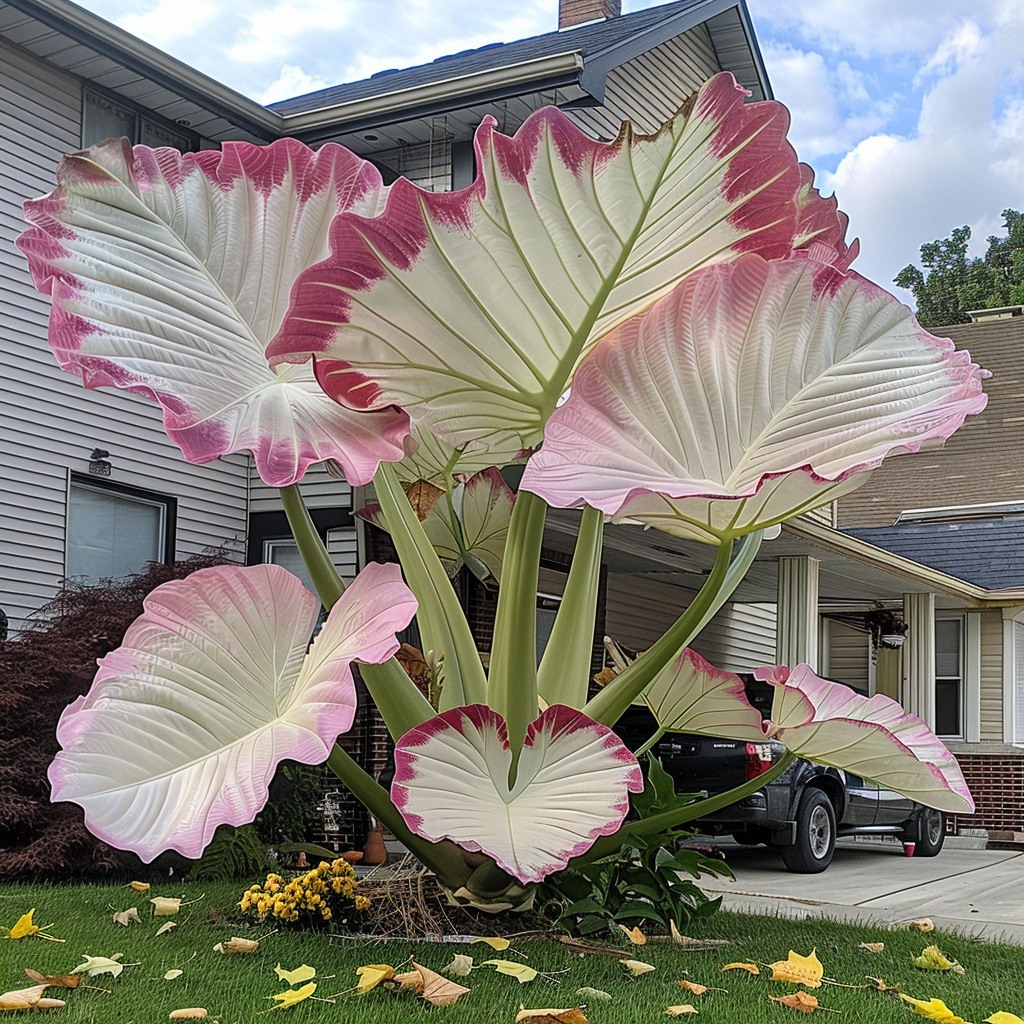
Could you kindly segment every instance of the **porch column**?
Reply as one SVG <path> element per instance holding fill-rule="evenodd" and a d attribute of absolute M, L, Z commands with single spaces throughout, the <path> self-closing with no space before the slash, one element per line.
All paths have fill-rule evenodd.
<path fill-rule="evenodd" d="M 903 594 L 903 615 L 908 628 L 903 649 L 902 703 L 907 711 L 917 715 L 933 730 L 935 725 L 935 644 L 934 639 L 935 595 L 931 593 L 926 594 Z"/>
<path fill-rule="evenodd" d="M 818 589 L 819 560 L 806 556 L 778 558 L 776 655 L 778 663 L 792 666 L 804 661 L 817 671 L 819 654 Z"/>

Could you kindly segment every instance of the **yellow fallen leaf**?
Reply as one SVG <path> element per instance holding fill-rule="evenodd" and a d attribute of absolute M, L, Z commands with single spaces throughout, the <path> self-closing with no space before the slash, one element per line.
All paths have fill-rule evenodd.
<path fill-rule="evenodd" d="M 935 926 L 933 922 L 930 918 L 922 918 L 924 919 L 912 920 L 907 923 L 908 929 L 913 931 L 930 932 L 934 930 Z"/>
<path fill-rule="evenodd" d="M 618 927 L 633 945 L 647 945 L 647 938 L 639 926 L 632 928 L 627 928 L 624 924 L 619 924 Z"/>
<path fill-rule="evenodd" d="M 655 971 L 655 966 L 645 962 L 630 959 L 622 961 L 622 966 L 634 977 Z"/>
<path fill-rule="evenodd" d="M 819 1004 L 816 997 L 806 992 L 799 991 L 791 994 L 779 997 L 768 997 L 773 1001 L 792 1008 L 804 1013 L 811 1013 L 818 1009 Z"/>
<path fill-rule="evenodd" d="M 885 942 L 863 942 L 858 945 L 858 948 L 874 953 L 879 953 L 885 950 Z"/>
<path fill-rule="evenodd" d="M 170 1020 L 197 1019 L 202 1019 L 208 1017 L 208 1010 L 201 1007 L 191 1007 L 178 1009 L 170 1012 L 168 1016 Z"/>
<path fill-rule="evenodd" d="M 496 951 L 505 951 L 510 947 L 511 943 L 509 939 L 501 937 L 478 937 L 471 940 L 471 944 L 483 943 L 489 946 Z"/>
<path fill-rule="evenodd" d="M 468 976 L 473 969 L 473 957 L 466 954 L 455 954 L 451 963 L 443 968 L 443 972 L 451 976 Z"/>
<path fill-rule="evenodd" d="M 588 1024 L 588 1019 L 579 1008 L 555 1009 L 524 1009 L 520 1010 L 515 1019 L 516 1024 L 556 1024 Z"/>
<path fill-rule="evenodd" d="M 710 991 L 717 991 L 726 992 L 727 990 L 719 988 L 715 988 L 699 984 L 685 979 L 683 980 L 677 980 L 676 985 L 695 995 L 702 995 Z"/>
<path fill-rule="evenodd" d="M 810 954 L 803 956 L 790 949 L 787 960 L 774 962 L 770 965 L 772 972 L 772 980 L 781 980 L 816 988 L 821 986 L 821 979 L 823 975 L 823 968 L 816 955 L 816 951 L 812 949 Z"/>
<path fill-rule="evenodd" d="M 232 937 L 229 941 L 217 943 L 213 948 L 213 950 L 225 955 L 242 955 L 255 953 L 258 949 L 260 941 L 247 939 L 239 937 Z M 168 923 L 162 927 L 166 928 L 172 923 Z"/>
<path fill-rule="evenodd" d="M 679 1016 L 699 1013 L 692 1004 L 681 1004 L 667 1007 L 665 1013 L 670 1016 Z"/>
<path fill-rule="evenodd" d="M 60 988 L 73 989 L 77 988 L 82 979 L 77 975 L 46 976 L 39 972 L 25 967 L 24 973 L 33 981 L 38 985 L 42 985 L 46 987 L 56 987 Z"/>
<path fill-rule="evenodd" d="M 173 980 L 181 976 L 184 972 L 180 969 L 171 969 L 166 972 L 164 976 L 163 975 L 164 980 Z"/>
<path fill-rule="evenodd" d="M 17 990 L 13 990 L 0 994 L 0 1011 L 16 1011 L 38 1009 L 55 1009 L 65 1006 L 65 1001 L 58 999 L 44 998 L 45 986 L 42 984 Z"/>
<path fill-rule="evenodd" d="M 419 994 L 425 1001 L 435 1006 L 445 1006 L 453 1004 L 462 996 L 471 990 L 426 968 L 412 960 L 414 967 L 423 979 Z"/>
<path fill-rule="evenodd" d="M 374 988 L 382 982 L 395 976 L 395 969 L 389 965 L 377 964 L 360 966 L 356 970 L 359 980 L 357 984 L 357 992 L 362 995 Z"/>
<path fill-rule="evenodd" d="M 131 889 L 140 894 L 144 894 L 150 891 L 151 887 L 150 883 L 138 881 L 133 881 L 127 884 Z"/>
<path fill-rule="evenodd" d="M 132 922 L 136 922 L 141 923 L 141 919 L 137 907 L 130 907 L 125 910 L 114 913 L 113 918 L 114 922 L 126 927 Z"/>
<path fill-rule="evenodd" d="M 934 998 L 929 1000 L 919 1000 L 900 993 L 900 999 L 913 1007 L 918 1014 L 936 1022 L 936 1024 L 966 1024 L 965 1020 L 951 1011 L 941 999 Z"/>
<path fill-rule="evenodd" d="M 178 913 L 182 902 L 182 898 L 160 897 L 152 897 L 149 902 L 152 904 L 154 917 L 163 916 L 172 916 Z"/>
<path fill-rule="evenodd" d="M 280 963 L 274 969 L 276 975 L 282 980 L 286 982 L 290 985 L 294 985 L 311 980 L 316 977 L 316 968 L 304 964 L 293 970 L 289 970 L 283 969 Z"/>
<path fill-rule="evenodd" d="M 56 938 L 47 933 L 47 929 L 53 925 L 39 926 L 34 923 L 33 918 L 36 907 L 21 916 L 10 929 L 0 929 L 6 933 L 0 937 L 18 940 L 23 938 L 34 937 L 57 942 L 64 942 L 65 940 Z"/>
<path fill-rule="evenodd" d="M 1015 1014 L 1003 1011 L 997 1011 L 987 1018 L 985 1018 L 985 1024 L 1024 1024 L 1024 1020 Z"/>
<path fill-rule="evenodd" d="M 516 978 L 522 984 L 533 981 L 538 975 L 538 971 L 526 964 L 517 961 L 499 960 L 490 960 L 482 962 L 486 965 L 493 966 L 496 972 Z"/>
<path fill-rule="evenodd" d="M 317 985 L 315 982 L 311 982 L 298 989 L 289 989 L 283 992 L 267 997 L 274 1000 L 276 1004 L 271 1010 L 276 1010 L 289 1008 L 309 998 L 316 991 Z"/>
<path fill-rule="evenodd" d="M 921 969 L 941 971 L 951 971 L 958 974 L 964 974 L 965 970 L 958 962 L 946 957 L 936 945 L 925 947 L 920 956 L 913 958 L 914 965 Z"/>
<path fill-rule="evenodd" d="M 722 967 L 722 971 L 737 970 L 743 970 L 755 975 L 761 974 L 756 964 L 747 962 L 733 962 Z"/>

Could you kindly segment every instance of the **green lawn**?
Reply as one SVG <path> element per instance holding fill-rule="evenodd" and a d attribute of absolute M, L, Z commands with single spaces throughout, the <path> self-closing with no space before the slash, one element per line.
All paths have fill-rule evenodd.
<path fill-rule="evenodd" d="M 316 995 L 337 997 L 334 1004 L 310 1000 L 284 1011 L 295 1021 L 331 1021 L 372 1024 L 441 1019 L 487 1024 L 513 1021 L 520 1007 L 571 1007 L 582 1001 L 575 990 L 587 986 L 612 993 L 613 1002 L 591 1002 L 584 1011 L 592 1024 L 666 1020 L 665 1007 L 690 1002 L 699 1008 L 696 1020 L 764 1024 L 804 1019 L 768 998 L 796 991 L 793 985 L 720 968 L 730 961 L 768 962 L 786 958 L 789 949 L 805 954 L 815 947 L 828 977 L 853 986 L 873 974 L 918 999 L 942 998 L 957 1015 L 975 1023 L 1000 1010 L 1024 1016 L 1024 948 L 989 944 L 937 932 L 926 935 L 900 930 L 720 913 L 695 933 L 700 937 L 729 939 L 729 946 L 694 953 L 660 942 L 635 949 L 635 958 L 653 964 L 657 970 L 631 981 L 616 960 L 603 956 L 574 954 L 554 941 L 517 941 L 512 952 L 494 953 L 485 946 L 330 938 L 327 934 L 282 933 L 266 936 L 253 956 L 225 957 L 213 951 L 214 944 L 236 935 L 251 937 L 260 934 L 240 918 L 234 906 L 243 885 L 155 885 L 151 894 L 205 899 L 179 912 L 177 929 L 157 938 L 154 932 L 167 918 L 150 919 L 148 898 L 124 887 L 15 885 L 0 886 L 0 924 L 10 927 L 25 911 L 36 906 L 35 921 L 67 941 L 59 944 L 35 938 L 0 941 L 0 991 L 28 986 L 25 966 L 49 974 L 65 974 L 87 954 L 101 957 L 123 952 L 126 966 L 119 978 L 85 979 L 96 988 L 46 994 L 67 997 L 67 1005 L 50 1015 L 69 1024 L 140 1024 L 165 1020 L 175 1008 L 202 1006 L 221 1024 L 249 1024 L 274 1004 L 267 997 L 288 987 L 273 974 L 278 962 L 290 970 L 306 962 L 331 979 L 320 979 Z M 434 1009 L 405 992 L 375 990 L 363 996 L 352 995 L 358 965 L 384 962 L 397 967 L 411 957 L 439 972 L 456 952 L 469 953 L 479 963 L 491 957 L 524 958 L 535 968 L 560 974 L 524 985 L 483 968 L 460 980 L 473 990 L 452 1007 Z M 912 1011 L 890 994 L 825 985 L 814 991 L 823 1006 L 840 1011 L 849 1024 L 882 1024 L 915 1019 Z M 914 967 L 910 960 L 932 941 L 966 968 L 965 974 L 927 972 Z M 674 984 L 683 978 L 729 990 L 692 997 Z M 143 922 L 124 928 L 112 921 L 112 913 L 137 905 Z M 875 954 L 856 948 L 863 941 L 885 941 L 885 951 Z M 164 980 L 165 972 L 177 968 L 184 972 L 174 980 Z"/>

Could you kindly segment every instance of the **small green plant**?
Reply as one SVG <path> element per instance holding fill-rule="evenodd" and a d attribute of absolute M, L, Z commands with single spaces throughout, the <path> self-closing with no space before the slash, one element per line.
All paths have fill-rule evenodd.
<path fill-rule="evenodd" d="M 217 829 L 213 839 L 200 858 L 191 868 L 188 876 L 190 881 L 227 881 L 247 877 L 270 870 L 274 865 L 266 844 L 259 835 L 254 825 L 249 824 L 240 827 L 222 826 Z"/>

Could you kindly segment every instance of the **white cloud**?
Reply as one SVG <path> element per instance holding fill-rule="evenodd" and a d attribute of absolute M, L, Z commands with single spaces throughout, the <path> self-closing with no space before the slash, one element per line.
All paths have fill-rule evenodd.
<path fill-rule="evenodd" d="M 191 5 L 185 17 L 179 0 L 161 0 L 148 10 L 129 11 L 116 20 L 119 27 L 163 49 L 172 43 L 201 33 L 217 15 L 216 5 Z"/>
<path fill-rule="evenodd" d="M 290 99 L 323 89 L 332 84 L 318 77 L 310 75 L 301 68 L 294 65 L 287 64 L 282 66 L 279 76 L 260 94 L 255 97 L 259 103 L 266 105 L 285 99 Z"/>

